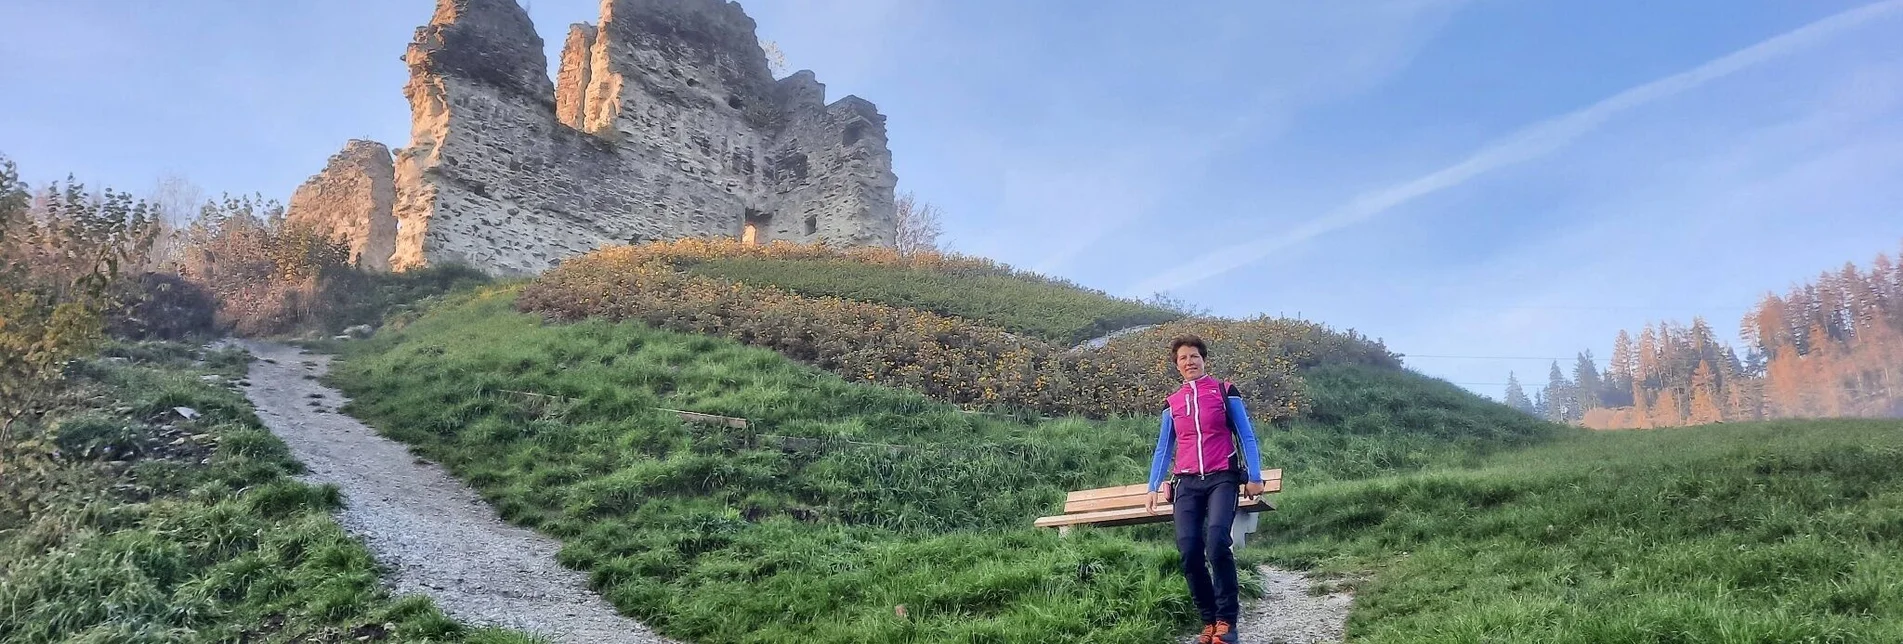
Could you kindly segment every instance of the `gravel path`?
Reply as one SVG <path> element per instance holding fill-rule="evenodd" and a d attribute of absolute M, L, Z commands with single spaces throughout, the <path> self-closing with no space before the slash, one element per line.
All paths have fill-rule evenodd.
<path fill-rule="evenodd" d="M 1157 325 L 1138 325 L 1117 330 L 1096 338 L 1090 339 L 1073 347 L 1068 351 L 1077 352 L 1100 349 L 1107 346 L 1108 342 L 1120 336 L 1138 332 L 1151 328 Z"/>
<path fill-rule="evenodd" d="M 1303 573 L 1264 566 L 1258 569 L 1263 579 L 1264 597 L 1252 602 L 1245 600 L 1237 626 L 1240 644 L 1335 644 L 1343 641 L 1345 624 L 1352 597 L 1344 592 L 1317 596 L 1308 593 L 1312 583 Z M 1192 634 L 1183 641 L 1193 643 L 1195 638 Z"/>
<path fill-rule="evenodd" d="M 1264 566 L 1258 570 L 1263 576 L 1264 598 L 1244 606 L 1238 624 L 1242 642 L 1246 644 L 1317 644 L 1341 642 L 1352 597 L 1344 592 L 1315 596 L 1308 593 L 1312 583 L 1304 574 Z"/>
<path fill-rule="evenodd" d="M 406 448 L 336 410 L 345 401 L 341 394 L 307 377 L 323 375 L 330 358 L 279 344 L 237 341 L 254 355 L 245 392 L 269 429 L 288 444 L 296 458 L 309 468 L 305 482 L 338 484 L 347 500 L 338 520 L 345 529 L 365 543 L 390 573 L 385 580 L 396 594 L 424 593 L 453 618 L 472 625 L 510 628 L 558 642 L 658 644 L 668 641 L 618 611 L 586 586 L 586 575 L 557 564 L 558 541 L 502 521 L 483 499 L 434 463 L 421 463 Z"/>

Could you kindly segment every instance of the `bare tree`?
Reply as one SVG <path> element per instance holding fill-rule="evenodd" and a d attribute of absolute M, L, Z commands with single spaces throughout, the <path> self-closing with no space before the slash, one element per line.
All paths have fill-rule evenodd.
<path fill-rule="evenodd" d="M 943 231 L 940 220 L 940 212 L 934 205 L 918 203 L 914 194 L 908 191 L 899 195 L 896 201 L 896 223 L 897 227 L 896 244 L 897 251 L 903 256 L 909 256 L 921 251 L 939 251 L 938 241 Z"/>
<path fill-rule="evenodd" d="M 172 174 L 160 178 L 147 198 L 158 210 L 157 225 L 157 236 L 145 262 L 144 270 L 176 272 L 182 256 L 181 249 L 185 230 L 197 219 L 199 212 L 209 201 L 203 190 L 184 176 Z"/>

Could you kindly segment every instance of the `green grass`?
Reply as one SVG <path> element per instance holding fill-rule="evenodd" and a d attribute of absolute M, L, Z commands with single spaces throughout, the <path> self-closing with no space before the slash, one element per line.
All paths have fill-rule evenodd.
<path fill-rule="evenodd" d="M 433 266 L 395 273 L 377 273 L 354 270 L 339 271 L 329 277 L 328 291 L 335 294 L 336 304 L 326 312 L 320 326 L 324 333 L 334 334 L 352 326 L 362 324 L 379 325 L 392 316 L 402 318 L 409 316 L 445 294 L 468 289 L 491 282 L 490 278 L 476 269 L 458 265 Z"/>
<path fill-rule="evenodd" d="M 964 414 L 910 393 L 857 385 L 732 342 L 599 321 L 550 326 L 512 310 L 509 288 L 462 296 L 349 351 L 335 378 L 358 401 L 349 410 L 451 467 L 512 519 L 563 539 L 563 562 L 588 571 L 613 603 L 675 636 L 698 641 L 1035 641 L 1165 642 L 1179 638 L 1192 621 L 1165 526 L 1082 530 L 1065 540 L 1027 527 L 1034 517 L 1057 511 L 1064 490 L 1141 481 L 1156 428 L 1152 417 L 1038 421 Z M 1285 426 L 1261 429 L 1263 464 L 1286 469 L 1287 490 L 1241 557 L 1312 570 L 1358 592 L 1349 636 L 1366 642 L 1903 642 L 1903 445 L 1897 422 L 1788 422 L 1593 434 L 1543 423 L 1441 382 L 1400 370 L 1336 364 L 1303 371 L 1311 409 Z M 687 425 L 655 406 L 748 417 L 757 431 Z M 781 450 L 777 438 L 791 435 L 826 448 Z M 921 306 L 876 289 L 867 299 Z"/>
<path fill-rule="evenodd" d="M 780 287 L 807 296 L 828 296 L 913 308 L 997 326 L 1007 331 L 1069 346 L 1124 328 L 1166 322 L 1183 317 L 1180 313 L 1135 301 L 1118 299 L 1069 285 L 1006 274 L 982 272 L 943 272 L 925 269 L 882 266 L 848 260 L 786 259 L 740 256 L 700 261 L 687 267 L 688 272 L 743 282 Z"/>
<path fill-rule="evenodd" d="M 378 571 L 367 550 L 347 536 L 329 515 L 342 501 L 334 486 L 307 486 L 290 477 L 301 470 L 282 443 L 262 427 L 241 394 L 200 378 L 213 373 L 231 381 L 243 377 L 247 359 L 241 351 L 202 352 L 185 344 L 143 343 L 109 347 L 102 358 L 82 366 L 74 399 L 81 404 L 0 447 L 0 641 L 15 642 L 380 641 L 528 641 L 504 632 L 466 629 L 446 617 L 425 597 L 391 598 L 377 586 Z M 193 421 L 178 417 L 173 407 L 191 407 L 203 415 Z"/>
<path fill-rule="evenodd" d="M 1903 427 L 1896 421 L 1781 422 L 1585 435 L 1488 459 L 1478 467 L 1291 488 L 1281 511 L 1264 516 L 1265 555 L 1291 565 L 1353 575 L 1375 569 L 1374 580 L 1361 583 L 1349 635 L 1370 642 L 1903 642 Z"/>
<path fill-rule="evenodd" d="M 1057 511 L 1067 490 L 1143 481 L 1156 430 L 1154 418 L 1024 421 L 959 411 L 912 393 L 850 383 L 766 351 L 727 341 L 595 320 L 552 326 L 512 309 L 512 289 L 490 289 L 435 308 L 408 325 L 347 348 L 331 379 L 354 400 L 345 410 L 444 464 L 493 502 L 506 518 L 562 538 L 564 563 L 589 571 L 600 590 L 616 605 L 673 636 L 707 642 L 908 640 L 1014 642 L 1053 635 L 1106 642 L 1165 642 L 1193 624 L 1167 525 L 1080 531 L 1067 540 L 1030 526 L 1034 518 Z M 1263 430 L 1265 464 L 1289 466 L 1290 486 L 1366 470 L 1392 471 L 1460 460 L 1468 449 L 1442 435 L 1459 435 L 1459 426 L 1424 427 L 1400 454 L 1381 448 L 1409 430 L 1337 437 L 1324 426 Z M 752 431 L 685 423 L 660 407 L 749 418 Z M 1505 446 L 1491 434 L 1468 442 Z M 1511 426 L 1529 431 L 1551 428 L 1525 423 Z M 818 445 L 787 445 L 780 436 Z"/>

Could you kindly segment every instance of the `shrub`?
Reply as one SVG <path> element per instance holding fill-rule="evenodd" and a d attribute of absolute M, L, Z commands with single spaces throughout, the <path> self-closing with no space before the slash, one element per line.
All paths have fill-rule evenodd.
<path fill-rule="evenodd" d="M 833 296 L 918 309 L 997 326 L 1012 333 L 1032 336 L 1048 342 L 1073 345 L 1122 329 L 1171 321 L 1184 316 L 1171 310 L 1135 301 L 1117 299 L 1073 287 L 1000 274 L 960 275 L 909 266 L 882 266 L 845 259 L 778 259 L 743 255 L 693 264 L 690 272 L 717 278 L 782 288 L 806 296 Z"/>
<path fill-rule="evenodd" d="M 218 303 L 213 293 L 204 286 L 174 274 L 150 272 L 140 275 L 136 282 L 128 282 L 115 297 L 120 303 L 121 313 L 108 322 L 108 332 L 115 337 L 132 340 L 164 340 L 173 341 L 197 338 L 218 334 L 219 327 L 216 318 Z"/>
<path fill-rule="evenodd" d="M 273 202 L 227 196 L 222 203 L 208 204 L 185 233 L 181 275 L 215 292 L 220 305 L 216 317 L 218 325 L 242 335 L 268 335 L 285 333 L 309 326 L 317 315 L 320 278 L 327 271 L 346 265 L 349 248 L 340 241 L 325 238 L 308 227 L 284 223 L 282 207 Z"/>
<path fill-rule="evenodd" d="M 518 301 L 518 308 L 565 320 L 599 317 L 611 320 L 636 320 L 657 328 L 724 337 L 771 349 L 852 380 L 909 389 L 958 405 L 1022 409 L 1053 415 L 1076 414 L 1094 418 L 1158 412 L 1163 398 L 1179 384 L 1166 358 L 1167 334 L 1189 329 L 1205 333 L 1222 357 L 1212 361 L 1211 373 L 1235 381 L 1252 401 L 1252 414 L 1271 420 L 1298 415 L 1306 408 L 1299 368 L 1331 362 L 1399 364 L 1386 350 L 1356 337 L 1333 333 L 1313 324 L 1290 320 L 1186 320 L 1115 340 L 1102 352 L 1071 352 L 1038 340 L 1019 337 L 996 327 L 916 309 L 831 297 L 805 297 L 782 289 L 681 273 L 667 260 L 670 247 L 687 256 L 712 256 L 728 246 L 695 240 L 667 246 L 615 247 L 570 260 L 527 285 Z M 761 251 L 796 257 L 831 252 L 781 243 Z M 949 270 L 1000 270 L 974 262 L 965 264 L 947 260 Z M 876 250 L 858 251 L 882 262 Z"/>
<path fill-rule="evenodd" d="M 64 388 L 67 363 L 91 350 L 103 339 L 104 319 L 111 307 L 110 294 L 120 278 L 120 267 L 149 244 L 151 227 L 147 206 L 119 193 L 89 194 L 81 185 L 69 182 L 65 188 L 51 187 L 34 203 L 11 160 L 0 157 L 0 443 L 10 439 L 15 422 L 38 419 Z"/>

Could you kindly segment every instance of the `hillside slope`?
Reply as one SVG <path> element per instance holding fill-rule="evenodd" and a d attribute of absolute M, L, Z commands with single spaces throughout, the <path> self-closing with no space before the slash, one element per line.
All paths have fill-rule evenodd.
<path fill-rule="evenodd" d="M 262 424 L 244 397 L 225 385 L 245 378 L 247 357 L 240 351 L 206 351 L 192 345 L 156 342 L 108 346 L 103 356 L 75 364 L 71 407 L 56 413 L 47 427 L 27 427 L 0 444 L 0 642 L 346 642 L 403 641 L 528 642 L 518 633 L 465 627 L 447 617 L 427 597 L 395 596 L 378 584 L 377 561 L 329 515 L 344 502 L 334 487 L 308 485 L 293 478 L 305 469 Z M 175 410 L 194 410 L 188 419 Z"/>
<path fill-rule="evenodd" d="M 1374 569 L 1374 580 L 1360 584 L 1349 637 L 1366 642 L 1903 642 L 1903 524 L 1903 427 L 1892 421 L 1787 421 L 1584 435 L 1488 459 L 1478 467 L 1292 487 L 1280 512 L 1266 514 L 1262 527 L 1270 558 L 1300 568 L 1315 566 L 1353 576 Z"/>
<path fill-rule="evenodd" d="M 523 291 L 518 308 L 564 322 L 585 319 L 630 320 L 669 330 L 722 337 L 766 348 L 854 381 L 907 389 L 970 409 L 1104 418 L 1152 414 L 1178 382 L 1165 349 L 1172 336 L 1194 332 L 1209 342 L 1212 374 L 1236 382 L 1261 420 L 1289 420 L 1312 411 L 1305 373 L 1322 367 L 1358 365 L 1374 369 L 1341 371 L 1327 382 L 1338 384 L 1384 373 L 1383 383 L 1410 387 L 1443 385 L 1407 370 L 1379 341 L 1302 320 L 1261 317 L 1240 320 L 1192 316 L 1104 294 L 979 259 L 928 254 L 905 258 L 876 250 L 839 251 L 785 244 L 757 247 L 719 241 L 689 240 L 606 249 L 571 261 L 531 282 Z M 1492 403 L 1470 394 L 1458 404 L 1516 434 L 1542 437 L 1562 430 L 1529 418 L 1491 413 Z M 1118 335 L 1096 350 L 1071 350 L 1077 339 L 1129 323 L 1150 325 L 1142 330 Z"/>
<path fill-rule="evenodd" d="M 606 598 L 669 636 L 706 641 L 860 641 L 868 637 L 1016 641 L 1056 634 L 1109 642 L 1163 642 L 1189 626 L 1166 525 L 1088 532 L 1061 540 L 1030 522 L 1057 509 L 1066 490 L 1143 480 L 1157 425 L 1151 414 L 1095 421 L 1075 417 L 1041 420 L 968 413 L 919 393 L 853 383 L 769 351 L 726 340 L 598 319 L 555 325 L 516 311 L 513 286 L 467 295 L 349 349 L 332 378 L 355 401 L 344 410 L 445 465 L 493 501 L 506 517 L 563 539 L 565 562 L 589 571 Z M 1498 448 L 1533 439 L 1534 432 L 1512 433 L 1481 419 L 1416 418 L 1424 431 L 1393 425 L 1394 411 L 1333 394 L 1316 396 L 1334 416 L 1360 418 L 1351 433 L 1304 421 L 1263 433 L 1264 462 L 1290 469 L 1290 484 L 1461 461 L 1476 447 Z M 747 418 L 747 429 L 684 423 L 675 409 Z M 1452 391 L 1442 403 L 1457 411 L 1476 404 Z"/>

